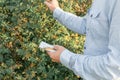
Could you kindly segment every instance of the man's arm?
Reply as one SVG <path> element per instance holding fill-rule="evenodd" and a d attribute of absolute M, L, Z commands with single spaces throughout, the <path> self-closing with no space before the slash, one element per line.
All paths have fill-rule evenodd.
<path fill-rule="evenodd" d="M 60 23 L 64 25 L 71 30 L 80 34 L 85 34 L 86 32 L 86 17 L 79 17 L 73 14 L 66 12 L 61 9 L 60 8 L 58 4 L 58 1 L 57 0 L 53 0 L 48 2 L 47 0 L 45 3 L 48 7 L 53 13 L 54 18 L 60 22 Z"/>
<path fill-rule="evenodd" d="M 80 34 L 85 34 L 86 32 L 86 16 L 84 17 L 79 17 L 75 15 L 68 12 L 66 12 L 59 8 L 56 8 L 53 13 L 54 18 L 62 24 L 64 25 L 71 30 Z"/>

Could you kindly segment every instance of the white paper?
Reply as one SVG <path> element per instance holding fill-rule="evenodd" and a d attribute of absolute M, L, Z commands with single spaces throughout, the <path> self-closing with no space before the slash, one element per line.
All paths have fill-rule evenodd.
<path fill-rule="evenodd" d="M 54 46 L 47 43 L 43 41 L 42 41 L 39 46 L 39 48 L 43 49 L 48 48 L 54 48 Z M 54 50 L 48 50 L 46 51 L 55 52 L 55 50 Z"/>

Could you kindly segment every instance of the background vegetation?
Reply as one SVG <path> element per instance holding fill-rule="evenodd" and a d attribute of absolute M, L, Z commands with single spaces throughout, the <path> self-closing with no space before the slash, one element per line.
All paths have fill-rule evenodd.
<path fill-rule="evenodd" d="M 40 42 L 43 41 L 47 42 L 51 44 L 56 44 L 64 46 L 70 50 L 76 53 L 82 53 L 83 51 L 83 45 L 85 37 L 77 34 L 70 31 L 60 24 L 55 20 L 53 18 L 52 14 L 44 4 L 44 0 L 0 0 L 0 80 L 78 80 L 77 76 L 73 74 L 73 72 L 69 70 L 60 64 L 55 63 L 51 62 L 50 58 L 45 54 L 47 53 L 43 51 L 38 48 Z M 84 16 L 82 15 L 86 14 L 87 9 L 90 5 L 91 1 L 89 0 L 58 0 L 60 3 L 61 8 L 65 10 L 73 13 L 79 16 Z"/>

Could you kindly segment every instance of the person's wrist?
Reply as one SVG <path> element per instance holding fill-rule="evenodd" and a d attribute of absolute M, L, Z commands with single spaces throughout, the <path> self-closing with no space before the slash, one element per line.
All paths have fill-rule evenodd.
<path fill-rule="evenodd" d="M 56 11 L 54 10 L 61 7 L 53 7 L 52 10 L 52 12 Z"/>
<path fill-rule="evenodd" d="M 62 9 L 59 7 L 55 7 L 53 11 L 52 10 L 53 14 L 57 9 Z"/>

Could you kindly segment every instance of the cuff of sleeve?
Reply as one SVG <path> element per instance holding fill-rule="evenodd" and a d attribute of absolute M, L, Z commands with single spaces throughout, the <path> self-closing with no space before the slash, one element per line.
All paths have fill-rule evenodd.
<path fill-rule="evenodd" d="M 63 11 L 61 8 L 57 7 L 53 12 L 53 17 L 56 19 L 60 16 Z"/>
<path fill-rule="evenodd" d="M 73 55 L 75 55 L 75 54 L 70 52 L 70 51 L 66 49 L 66 50 L 63 51 L 60 56 L 60 60 L 61 64 L 62 64 L 68 68 L 71 69 L 70 66 L 70 60 Z"/>

